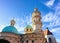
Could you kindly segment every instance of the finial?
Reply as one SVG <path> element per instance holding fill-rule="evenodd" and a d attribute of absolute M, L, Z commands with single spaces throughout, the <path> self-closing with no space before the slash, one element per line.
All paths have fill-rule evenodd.
<path fill-rule="evenodd" d="M 38 9 L 36 8 L 34 8 L 34 11 L 38 11 Z"/>
<path fill-rule="evenodd" d="M 11 26 L 14 26 L 15 25 L 14 16 L 13 19 L 11 21 Z"/>
<path fill-rule="evenodd" d="M 45 28 L 48 30 L 48 27 Z"/>

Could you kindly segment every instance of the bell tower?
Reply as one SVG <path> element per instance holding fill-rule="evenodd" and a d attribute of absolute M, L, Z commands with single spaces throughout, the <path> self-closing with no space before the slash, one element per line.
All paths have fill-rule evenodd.
<path fill-rule="evenodd" d="M 32 12 L 32 17 L 33 27 L 35 31 L 36 32 L 40 32 L 42 27 L 41 17 L 41 13 L 39 12 L 37 8 L 35 8 L 33 14 Z"/>
<path fill-rule="evenodd" d="M 46 39 L 45 40 L 44 34 L 42 29 L 42 22 L 41 22 L 41 13 L 40 13 L 37 8 L 34 9 L 34 12 L 32 14 L 33 29 L 35 30 L 33 32 L 38 35 L 37 37 L 39 36 L 40 38 L 38 38 L 38 40 L 37 40 L 38 43 L 45 43 L 46 42 Z M 38 41 L 38 40 L 40 40 Z M 40 42 L 39 42 L 40 41 Z"/>

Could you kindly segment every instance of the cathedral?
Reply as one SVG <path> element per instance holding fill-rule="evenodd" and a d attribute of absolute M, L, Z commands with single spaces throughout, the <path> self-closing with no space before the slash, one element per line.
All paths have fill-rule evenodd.
<path fill-rule="evenodd" d="M 12 19 L 9 26 L 4 27 L 0 33 L 0 43 L 57 43 L 55 38 L 52 32 L 50 32 L 47 26 L 46 30 L 43 31 L 42 28 L 41 15 L 41 13 L 37 10 L 39 9 L 35 8 L 33 13 L 32 14 L 32 27 L 31 25 L 27 25 L 24 29 L 25 34 L 24 32 L 24 34 L 19 34 L 19 33 L 15 27 L 15 25 L 14 27 L 15 23 L 14 19 Z"/>

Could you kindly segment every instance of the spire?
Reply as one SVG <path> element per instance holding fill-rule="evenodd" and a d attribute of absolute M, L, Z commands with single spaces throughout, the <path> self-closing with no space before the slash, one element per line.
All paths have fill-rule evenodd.
<path fill-rule="evenodd" d="M 52 36 L 52 32 L 50 32 L 47 26 L 46 29 L 47 35 L 50 35 L 51 34 Z"/>
<path fill-rule="evenodd" d="M 9 25 L 14 26 L 15 24 L 15 22 L 14 17 L 11 21 L 11 24 Z"/>
<path fill-rule="evenodd" d="M 47 26 L 46 28 L 48 30 L 49 30 Z"/>

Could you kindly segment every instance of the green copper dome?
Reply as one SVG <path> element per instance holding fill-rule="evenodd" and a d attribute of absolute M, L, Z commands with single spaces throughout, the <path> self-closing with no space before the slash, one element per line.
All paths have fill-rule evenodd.
<path fill-rule="evenodd" d="M 31 25 L 27 25 L 26 27 L 28 30 L 28 28 L 32 29 L 32 26 Z"/>
<path fill-rule="evenodd" d="M 8 26 L 4 28 L 3 28 L 2 32 L 8 32 L 18 34 L 18 33 L 17 29 L 13 26 Z"/>

